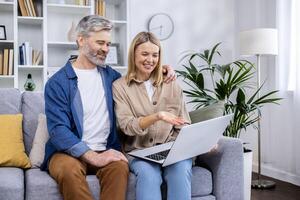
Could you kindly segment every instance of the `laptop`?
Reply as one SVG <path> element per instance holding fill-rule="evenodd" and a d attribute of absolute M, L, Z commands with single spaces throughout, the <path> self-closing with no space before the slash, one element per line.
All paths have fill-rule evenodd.
<path fill-rule="evenodd" d="M 173 164 L 182 160 L 188 159 L 201 154 L 208 152 L 218 141 L 222 137 L 225 130 L 229 123 L 232 118 L 233 114 L 227 115 L 200 122 L 185 126 L 181 129 L 175 141 L 170 142 L 158 145 L 140 150 L 135 150 L 128 153 L 131 156 L 150 161 L 160 164 L 164 167 Z"/>

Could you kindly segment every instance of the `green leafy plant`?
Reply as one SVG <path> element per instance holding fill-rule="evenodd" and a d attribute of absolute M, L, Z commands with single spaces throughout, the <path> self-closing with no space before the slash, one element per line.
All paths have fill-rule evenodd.
<path fill-rule="evenodd" d="M 180 62 L 184 62 L 183 66 L 186 70 L 176 70 L 179 76 L 183 77 L 183 81 L 190 87 L 190 89 L 182 91 L 193 100 L 187 102 L 195 104 L 196 109 L 214 104 L 220 101 L 224 102 L 224 114 L 234 113 L 233 118 L 224 133 L 225 136 L 236 137 L 240 137 L 241 130 L 246 129 L 249 125 L 253 125 L 261 116 L 260 108 L 269 103 L 277 104 L 281 98 L 273 97 L 278 91 L 272 91 L 262 95 L 258 99 L 257 97 L 261 90 L 264 84 L 263 84 L 257 89 L 251 81 L 255 75 L 255 66 L 250 62 L 246 60 L 239 60 L 223 65 L 213 63 L 215 55 L 221 56 L 218 48 L 221 43 L 217 43 L 211 50 L 205 50 L 202 52 L 191 52 L 184 55 Z M 248 98 L 246 94 L 251 90 L 255 90 Z M 209 81 L 204 81 L 208 78 Z"/>

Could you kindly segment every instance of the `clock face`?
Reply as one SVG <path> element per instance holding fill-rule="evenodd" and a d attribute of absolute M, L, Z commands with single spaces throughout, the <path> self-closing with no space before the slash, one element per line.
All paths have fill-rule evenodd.
<path fill-rule="evenodd" d="M 157 38 L 161 40 L 165 40 L 169 38 L 172 34 L 174 31 L 174 25 L 173 21 L 169 15 L 162 13 L 158 13 L 160 14 L 156 14 L 151 17 L 148 23 L 148 31 L 154 33 Z"/>

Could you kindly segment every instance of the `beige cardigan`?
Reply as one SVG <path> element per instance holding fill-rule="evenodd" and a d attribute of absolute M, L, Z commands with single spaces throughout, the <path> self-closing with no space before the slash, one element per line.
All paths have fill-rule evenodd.
<path fill-rule="evenodd" d="M 183 95 L 182 90 L 176 82 L 174 81 L 168 84 L 164 83 L 160 86 L 154 88 L 154 92 L 151 103 L 148 96 L 145 85 L 143 82 L 133 79 L 128 86 L 124 76 L 113 83 L 113 94 L 115 105 L 115 110 L 119 129 L 122 131 L 121 136 L 124 150 L 127 152 L 136 149 L 140 149 L 158 144 L 165 143 L 175 139 L 179 132 L 181 126 L 174 126 L 163 121 L 159 121 L 145 129 L 141 129 L 139 125 L 139 118 L 161 111 L 167 111 L 183 118 L 190 123 L 190 119 L 183 100 Z"/>

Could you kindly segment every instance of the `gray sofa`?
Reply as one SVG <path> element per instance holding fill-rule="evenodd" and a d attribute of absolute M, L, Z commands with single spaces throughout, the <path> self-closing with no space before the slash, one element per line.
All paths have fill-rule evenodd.
<path fill-rule="evenodd" d="M 243 163 L 242 144 L 238 139 L 224 138 L 219 141 L 219 147 L 217 151 L 209 153 L 199 156 L 196 160 L 196 164 L 193 168 L 192 191 L 192 200 L 243 200 Z M 0 167 L 0 200 L 37 200 L 44 199 L 55 200 L 62 199 L 55 181 L 45 172 L 38 169 L 33 169 L 23 170 L 18 168 L 8 167 Z M 10 114 L 23 113 L 23 130 L 24 142 L 27 155 L 29 155 L 31 148 L 38 121 L 38 113 L 44 113 L 44 102 L 42 93 L 30 92 L 25 92 L 21 94 L 18 89 L 0 89 L 0 114 Z M 98 199 L 100 189 L 96 176 L 87 176 L 87 180 L 95 198 Z M 128 186 L 127 199 L 131 200 L 135 199 L 135 176 L 130 174 Z"/>

